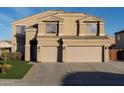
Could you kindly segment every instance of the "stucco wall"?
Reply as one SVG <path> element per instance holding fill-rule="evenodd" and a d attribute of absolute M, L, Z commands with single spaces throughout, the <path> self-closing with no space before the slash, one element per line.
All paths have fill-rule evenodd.
<path fill-rule="evenodd" d="M 99 36 L 105 36 L 104 29 L 104 24 L 103 20 L 99 19 L 96 17 L 90 16 L 86 14 L 82 13 L 68 13 L 61 11 L 48 11 L 28 17 L 24 18 L 25 19 L 18 20 L 12 23 L 12 51 L 15 51 L 15 47 L 17 44 L 17 40 L 15 36 L 16 34 L 16 26 L 19 25 L 25 25 L 27 29 L 26 28 L 25 43 L 25 60 L 28 61 L 30 60 L 30 40 L 32 40 L 35 36 L 35 40 L 36 38 L 38 42 L 37 49 L 37 61 L 41 61 L 42 56 L 39 56 L 42 54 L 39 52 L 43 52 L 40 50 L 44 48 L 42 47 L 49 47 L 53 46 L 55 47 L 59 46 L 58 40 L 64 36 L 75 36 L 75 37 L 71 39 L 63 39 L 63 46 L 109 46 L 109 40 L 107 39 L 80 39 L 74 38 L 77 37 L 77 34 L 78 33 L 79 33 L 78 37 L 82 37 L 87 35 L 86 30 L 86 21 L 93 22 L 99 22 Z M 44 20 L 45 21 L 59 21 L 59 33 L 57 37 L 55 34 L 46 34 L 46 28 Z M 33 28 L 29 28 L 34 25 L 37 24 L 38 26 L 39 27 L 35 29 L 32 27 Z M 64 51 L 64 49 L 63 52 L 63 61 L 65 56 Z M 77 26 L 77 20 L 79 23 L 79 27 L 78 29 Z M 54 36 L 52 37 L 46 37 L 48 36 Z M 108 60 L 107 55 L 106 58 L 104 58 Z M 105 52 L 105 55 L 108 53 L 106 52 Z M 78 30 L 77 29 L 80 31 L 78 32 L 76 31 Z M 108 51 L 107 49 L 106 51 Z"/>

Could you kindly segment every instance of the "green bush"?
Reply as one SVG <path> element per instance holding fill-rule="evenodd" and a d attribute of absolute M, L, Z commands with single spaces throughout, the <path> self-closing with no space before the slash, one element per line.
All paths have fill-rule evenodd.
<path fill-rule="evenodd" d="M 12 65 L 8 64 L 5 64 L 1 65 L 0 63 L 0 73 L 5 73 L 10 70 L 11 67 L 12 69 Z"/>
<path fill-rule="evenodd" d="M 22 56 L 22 53 L 20 52 L 11 52 L 9 53 L 2 53 L 1 55 L 1 59 L 4 60 L 5 60 L 5 54 L 6 56 L 6 60 L 21 60 Z"/>

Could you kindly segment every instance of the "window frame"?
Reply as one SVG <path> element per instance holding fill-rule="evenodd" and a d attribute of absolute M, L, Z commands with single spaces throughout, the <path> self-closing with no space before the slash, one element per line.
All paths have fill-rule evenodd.
<path fill-rule="evenodd" d="M 16 33 L 21 35 L 25 35 L 25 28 L 27 27 L 25 25 L 16 25 Z M 18 27 L 22 27 L 20 28 L 22 30 L 18 31 Z M 22 28 L 23 27 L 23 28 Z M 23 31 L 22 31 L 23 30 Z"/>
<path fill-rule="evenodd" d="M 45 33 L 48 35 L 57 35 L 58 31 L 58 21 L 45 21 L 45 30 L 46 28 Z M 55 31 L 46 31 L 48 30 L 47 25 L 52 25 L 57 27 L 52 27 L 50 28 L 57 30 Z"/>
<path fill-rule="evenodd" d="M 117 34 L 117 41 L 120 41 L 120 34 Z"/>
<path fill-rule="evenodd" d="M 85 22 L 86 24 L 86 30 L 86 34 L 90 36 L 97 36 L 98 34 L 99 29 L 98 26 L 99 26 L 98 22 Z M 88 25 L 90 25 L 90 28 L 88 27 L 87 26 Z"/>

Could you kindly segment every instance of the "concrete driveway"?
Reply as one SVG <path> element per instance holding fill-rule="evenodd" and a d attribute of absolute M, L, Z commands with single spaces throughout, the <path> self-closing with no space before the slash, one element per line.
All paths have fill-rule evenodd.
<path fill-rule="evenodd" d="M 34 65 L 30 70 L 25 76 L 22 80 L 0 80 L 0 85 L 66 85 L 64 86 L 71 85 L 87 85 L 85 86 L 94 85 L 124 85 L 124 62 L 110 62 L 108 63 L 40 63 L 34 64 Z"/>

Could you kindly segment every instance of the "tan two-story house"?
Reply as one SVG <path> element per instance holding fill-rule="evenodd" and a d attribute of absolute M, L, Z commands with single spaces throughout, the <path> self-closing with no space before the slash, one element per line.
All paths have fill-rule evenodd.
<path fill-rule="evenodd" d="M 41 13 L 30 16 L 13 22 L 12 25 L 12 50 L 13 52 L 18 51 L 22 52 L 26 61 L 48 62 L 108 62 L 109 60 L 109 52 L 108 48 L 110 44 L 109 40 L 105 34 L 104 29 L 104 21 L 94 16 L 91 16 L 87 14 L 83 13 L 66 12 L 59 10 L 51 10 L 49 11 L 45 11 Z"/>

